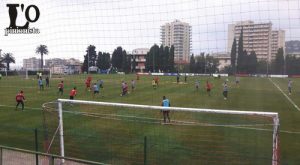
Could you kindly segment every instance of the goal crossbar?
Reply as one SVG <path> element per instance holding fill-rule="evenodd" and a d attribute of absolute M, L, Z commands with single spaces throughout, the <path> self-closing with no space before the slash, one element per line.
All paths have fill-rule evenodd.
<path fill-rule="evenodd" d="M 146 105 L 130 104 L 124 103 L 102 102 L 91 101 L 79 100 L 59 99 L 57 100 L 58 104 L 59 126 L 60 139 L 60 143 L 61 157 L 65 156 L 64 151 L 64 137 L 63 128 L 62 103 L 83 104 L 94 105 L 109 106 L 116 107 L 133 108 L 137 108 L 145 110 L 170 110 L 174 111 L 193 112 L 209 113 L 222 114 L 242 115 L 253 116 L 261 116 L 268 117 L 273 119 L 273 144 L 272 161 L 272 165 L 278 165 L 279 163 L 279 116 L 277 112 L 271 112 L 249 111 L 240 111 L 230 110 L 210 109 L 194 108 L 172 107 L 168 107 L 156 106 Z"/>

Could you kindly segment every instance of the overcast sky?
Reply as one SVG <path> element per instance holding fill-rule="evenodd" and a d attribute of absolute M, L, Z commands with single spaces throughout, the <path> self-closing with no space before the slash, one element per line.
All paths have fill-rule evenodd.
<path fill-rule="evenodd" d="M 160 26 L 167 22 L 173 21 L 176 19 L 189 23 L 192 27 L 192 52 L 195 54 L 202 52 L 210 53 L 227 51 L 227 34 L 228 24 L 234 23 L 238 21 L 251 20 L 258 22 L 273 22 L 273 29 L 282 29 L 286 31 L 286 40 L 300 40 L 300 0 L 149 0 L 39 0 L 0 0 L 0 49 L 2 49 L 2 53 L 11 52 L 15 57 L 18 65 L 22 65 L 22 59 L 36 56 L 35 49 L 38 45 L 43 44 L 47 45 L 50 53 L 44 58 L 77 58 L 82 61 L 87 46 L 91 44 L 96 46 L 96 51 L 103 51 L 112 52 L 117 46 L 121 46 L 129 52 L 136 48 L 150 47 L 155 43 L 160 45 Z M 41 14 L 38 21 L 30 24 L 30 27 L 40 28 L 41 34 L 12 34 L 4 37 L 4 29 L 9 26 L 8 3 L 23 3 L 26 7 L 32 4 L 36 5 L 39 9 Z M 17 25 L 24 25 L 26 21 L 24 13 L 19 7 L 18 14 Z M 33 19 L 35 14 L 32 9 L 30 14 Z"/>

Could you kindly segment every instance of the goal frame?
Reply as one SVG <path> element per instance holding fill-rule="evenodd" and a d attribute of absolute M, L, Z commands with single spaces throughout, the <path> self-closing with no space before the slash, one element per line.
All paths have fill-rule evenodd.
<path fill-rule="evenodd" d="M 170 107 L 154 106 L 148 105 L 130 104 L 124 103 L 102 102 L 90 101 L 80 100 L 59 99 L 57 100 L 58 108 L 58 122 L 59 130 L 60 152 L 60 156 L 65 157 L 64 142 L 63 119 L 63 112 L 62 103 L 82 104 L 95 105 L 110 106 L 114 107 L 137 108 L 151 110 L 166 110 L 190 112 L 210 113 L 221 114 L 243 115 L 250 116 L 262 116 L 272 118 L 273 123 L 272 154 L 272 165 L 279 165 L 279 154 L 280 156 L 279 149 L 279 127 L 280 125 L 279 120 L 279 116 L 277 112 L 270 112 L 248 111 L 240 111 L 230 110 L 210 109 L 194 108 L 174 107 Z M 62 160 L 62 164 L 64 162 L 63 158 Z"/>

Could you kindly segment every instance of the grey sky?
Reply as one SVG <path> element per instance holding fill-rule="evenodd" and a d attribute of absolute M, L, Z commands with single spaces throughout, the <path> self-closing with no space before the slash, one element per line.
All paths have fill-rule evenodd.
<path fill-rule="evenodd" d="M 155 43 L 160 44 L 160 26 L 167 22 L 172 22 L 175 18 L 188 23 L 192 26 L 192 53 L 197 54 L 204 52 L 209 53 L 214 52 L 226 51 L 227 41 L 227 28 L 229 24 L 244 20 L 252 20 L 256 22 L 267 22 L 271 21 L 273 24 L 273 29 L 282 29 L 286 30 L 286 40 L 300 40 L 300 0 L 189 0 L 84 0 L 68 0 L 64 1 L 60 0 L 0 0 L 0 7 L 0 48 L 5 52 L 9 52 L 13 53 L 17 60 L 17 65 L 22 65 L 22 58 L 28 58 L 33 56 L 40 57 L 35 54 L 35 48 L 40 44 L 44 44 L 48 46 L 50 53 L 46 58 L 53 58 L 55 57 L 66 58 L 74 57 L 83 60 L 83 55 L 87 46 L 91 44 L 95 45 L 97 51 L 105 51 L 112 52 L 117 46 L 121 46 L 130 52 L 133 48 L 150 47 Z M 24 3 L 25 8 L 31 4 L 35 4 L 40 9 L 41 15 L 38 21 L 29 25 L 40 29 L 41 33 L 37 35 L 14 35 L 4 36 L 4 29 L 9 26 L 9 21 L 7 3 Z M 25 15 L 19 10 L 17 24 L 22 26 L 25 22 Z"/>

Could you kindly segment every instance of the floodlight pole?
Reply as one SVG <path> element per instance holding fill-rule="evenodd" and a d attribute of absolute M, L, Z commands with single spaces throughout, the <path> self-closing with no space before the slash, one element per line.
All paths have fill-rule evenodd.
<path fill-rule="evenodd" d="M 62 102 L 58 101 L 58 107 L 59 123 L 59 128 L 60 144 L 60 156 L 63 157 L 65 156 L 64 149 L 64 141 L 63 126 L 62 111 Z M 61 163 L 63 164 L 64 163 L 64 159 L 61 159 Z"/>

